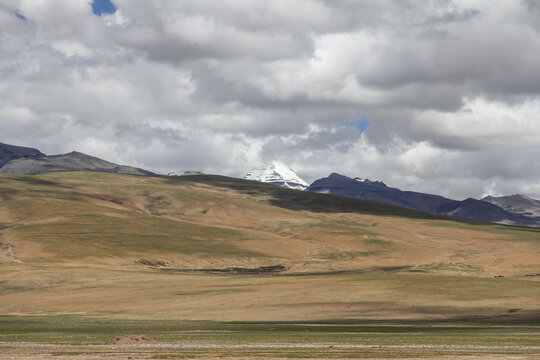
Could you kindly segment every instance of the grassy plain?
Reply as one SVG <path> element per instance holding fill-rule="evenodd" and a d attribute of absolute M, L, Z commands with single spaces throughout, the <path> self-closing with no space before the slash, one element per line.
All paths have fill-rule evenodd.
<path fill-rule="evenodd" d="M 39 354 L 86 358 L 140 358 L 225 357 L 339 358 L 396 357 L 522 356 L 536 359 L 540 337 L 540 230 L 497 225 L 438 216 L 372 202 L 283 189 L 274 186 L 217 176 L 146 177 L 84 172 L 61 172 L 27 176 L 0 175 L 0 315 L 0 347 L 15 358 L 26 359 Z M 144 334 L 157 342 L 126 353 L 108 345 L 116 335 Z M 287 271 L 246 275 L 205 271 L 238 268 L 251 270 L 281 264 Z M 26 343 L 55 343 L 54 348 L 30 346 Z"/>
<path fill-rule="evenodd" d="M 3 335 L 0 350 L 15 359 L 33 359 L 41 357 L 96 359 L 102 358 L 113 359 L 146 358 L 158 359 L 205 358 L 457 358 L 490 358 L 535 359 L 540 349 L 538 342 L 538 328 L 526 321 L 467 319 L 444 321 L 368 321 L 284 322 L 228 322 L 161 320 L 120 320 L 67 316 L 39 317 L 21 317 L 5 316 L 0 318 L 0 327 Z M 150 341 L 140 344 L 119 345 L 114 343 L 120 334 L 145 334 Z"/>

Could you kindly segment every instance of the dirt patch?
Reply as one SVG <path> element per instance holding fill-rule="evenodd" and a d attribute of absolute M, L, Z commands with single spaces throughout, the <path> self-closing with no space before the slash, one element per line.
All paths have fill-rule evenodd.
<path fill-rule="evenodd" d="M 137 264 L 153 267 L 167 267 L 168 265 L 164 261 L 158 260 L 142 259 L 140 259 L 134 262 Z"/>
<path fill-rule="evenodd" d="M 23 262 L 15 257 L 14 246 L 11 244 L 4 243 L 0 241 L 0 255 L 2 255 L 7 258 L 13 261 L 20 263 L 22 263 Z"/>
<path fill-rule="evenodd" d="M 153 344 L 156 342 L 152 340 L 143 335 L 123 335 L 114 339 L 112 343 L 114 345 L 132 345 L 149 344 Z"/>
<path fill-rule="evenodd" d="M 281 264 L 276 265 L 268 266 L 263 266 L 255 268 L 227 267 L 229 268 L 213 268 L 191 269 L 187 269 L 165 268 L 161 270 L 175 271 L 180 272 L 194 272 L 213 273 L 218 274 L 222 273 L 227 274 L 250 275 L 261 274 L 268 274 L 279 273 L 287 270 L 287 267 Z"/>
<path fill-rule="evenodd" d="M 286 271 L 288 269 L 285 265 L 277 264 L 279 265 L 265 266 L 254 268 L 229 267 L 225 268 L 182 268 L 164 267 L 160 267 L 159 270 L 164 271 L 184 273 L 196 273 L 219 274 L 248 275 L 274 274 Z"/>
<path fill-rule="evenodd" d="M 254 275 L 259 274 L 271 274 L 283 272 L 289 269 L 285 266 L 281 264 L 268 266 L 264 266 L 253 268 L 232 267 L 222 268 L 182 268 L 172 267 L 162 261 L 145 259 L 140 259 L 134 262 L 139 265 L 143 265 L 163 271 L 185 273 L 197 273 L 220 274 Z"/>

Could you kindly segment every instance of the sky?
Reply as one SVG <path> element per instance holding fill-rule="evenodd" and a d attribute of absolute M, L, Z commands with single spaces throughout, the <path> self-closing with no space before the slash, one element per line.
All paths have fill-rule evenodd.
<path fill-rule="evenodd" d="M 540 0 L 471 0 L 467 1 L 351 0 L 175 0 L 0 0 L 0 142 L 37 148 L 50 155 L 76 150 L 114 162 L 163 173 L 194 170 L 240 177 L 254 167 L 269 165 L 273 160 L 284 162 L 309 183 L 333 172 L 377 180 L 399 188 L 445 195 L 456 199 L 523 193 L 540 199 Z"/>

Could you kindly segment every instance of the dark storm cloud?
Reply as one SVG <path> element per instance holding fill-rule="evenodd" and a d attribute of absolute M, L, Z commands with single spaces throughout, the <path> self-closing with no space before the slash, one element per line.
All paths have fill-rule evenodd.
<path fill-rule="evenodd" d="M 5 0 L 0 7 L 0 124 L 4 142 L 39 147 L 48 154 L 78 150 L 114 161 L 143 167 L 160 172 L 198 170 L 240 176 L 252 166 L 262 166 L 275 159 L 286 163 L 309 181 L 334 171 L 382 180 L 392 185 L 460 197 L 521 191 L 540 198 L 540 165 L 537 160 L 540 146 L 540 6 L 538 0 L 508 1 L 467 1 L 327 0 L 269 1 L 247 0 L 149 1 L 113 0 L 117 12 L 96 16 L 87 0 Z M 371 125 L 362 135 L 352 124 L 360 118 Z"/>

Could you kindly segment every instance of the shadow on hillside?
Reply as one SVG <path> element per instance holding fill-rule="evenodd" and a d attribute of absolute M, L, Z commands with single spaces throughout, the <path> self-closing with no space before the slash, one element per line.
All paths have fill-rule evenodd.
<path fill-rule="evenodd" d="M 32 185 L 36 185 L 49 186 L 65 188 L 72 188 L 72 186 L 49 180 L 46 180 L 39 177 L 38 178 L 39 174 L 34 174 L 36 175 L 20 175 L 10 176 L 9 179 L 11 181 L 20 182 Z"/>
<path fill-rule="evenodd" d="M 270 184 L 216 175 L 188 175 L 175 177 L 163 177 L 164 180 L 173 184 L 186 183 L 200 183 L 229 189 L 252 196 L 271 197 L 269 201 L 272 205 L 292 210 L 303 210 L 324 213 L 331 213 L 344 212 L 386 216 L 396 216 L 416 219 L 439 220 L 446 220 L 475 225 L 485 225 L 490 223 L 475 220 L 428 213 L 392 205 L 366 200 L 333 195 L 293 190 Z"/>

